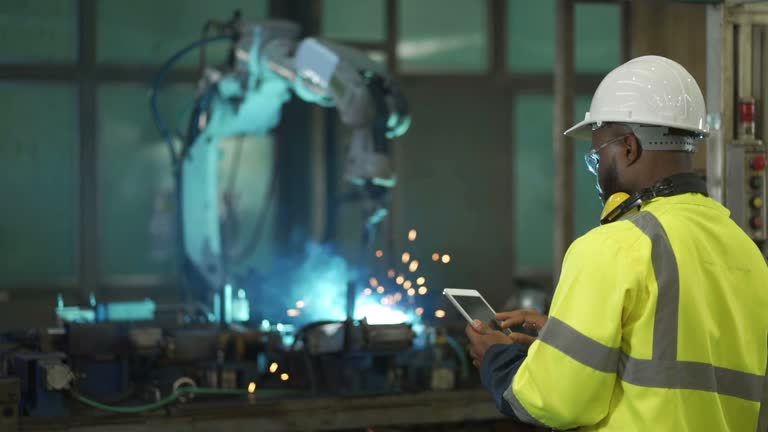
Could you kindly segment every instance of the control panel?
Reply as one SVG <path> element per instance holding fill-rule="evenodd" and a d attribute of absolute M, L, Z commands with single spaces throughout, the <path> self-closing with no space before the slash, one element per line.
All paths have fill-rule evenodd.
<path fill-rule="evenodd" d="M 752 239 L 761 244 L 768 239 L 766 200 L 768 198 L 766 194 L 767 172 L 766 166 L 768 154 L 767 147 L 759 142 L 747 143 L 736 143 L 727 146 L 726 167 L 728 182 L 726 192 L 726 206 L 730 209 L 732 217 L 737 223 Z"/>

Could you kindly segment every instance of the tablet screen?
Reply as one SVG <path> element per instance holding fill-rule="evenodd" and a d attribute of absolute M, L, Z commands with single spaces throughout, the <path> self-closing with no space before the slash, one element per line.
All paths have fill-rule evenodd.
<path fill-rule="evenodd" d="M 483 301 L 481 297 L 473 296 L 468 296 L 454 295 L 452 296 L 473 320 L 478 320 L 491 327 L 492 328 L 498 328 L 497 324 L 495 321 L 495 315 L 488 305 Z"/>

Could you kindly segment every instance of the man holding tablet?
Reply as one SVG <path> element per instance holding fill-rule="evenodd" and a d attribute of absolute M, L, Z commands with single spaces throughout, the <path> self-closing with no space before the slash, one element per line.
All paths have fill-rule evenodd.
<path fill-rule="evenodd" d="M 504 328 L 524 323 L 542 329 L 528 348 L 519 334 L 507 335 L 477 321 L 467 327 L 474 364 L 479 367 L 483 383 L 502 412 L 528 423 L 551 428 L 608 431 L 768 431 L 768 266 L 754 242 L 730 219 L 728 210 L 707 196 L 705 182 L 691 172 L 697 140 L 707 135 L 704 100 L 696 81 L 682 66 L 661 56 L 638 57 L 610 72 L 598 86 L 584 120 L 566 132 L 568 136 L 592 138 L 592 147 L 585 157 L 589 171 L 596 175 L 598 193 L 606 205 L 600 226 L 575 241 L 566 254 L 548 318 L 524 310 L 496 315 Z"/>

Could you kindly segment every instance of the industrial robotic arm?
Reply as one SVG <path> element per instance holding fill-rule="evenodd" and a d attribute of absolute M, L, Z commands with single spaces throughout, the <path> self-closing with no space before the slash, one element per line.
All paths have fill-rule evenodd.
<path fill-rule="evenodd" d="M 218 178 L 219 142 L 226 137 L 247 134 L 264 135 L 276 126 L 280 119 L 281 108 L 293 93 L 306 102 L 337 108 L 343 124 L 352 129 L 352 140 L 349 146 L 345 176 L 349 181 L 364 187 L 368 195 L 377 199 L 397 183 L 389 160 L 389 140 L 405 134 L 410 124 L 406 101 L 392 77 L 377 63 L 358 50 L 315 38 L 298 39 L 300 28 L 293 23 L 276 21 L 256 25 L 236 23 L 231 35 L 233 43 L 229 64 L 225 70 L 207 69 L 200 84 L 199 96 L 189 124 L 186 142 L 181 151 L 180 166 L 182 232 L 185 255 L 212 288 L 222 287 L 226 282 L 226 261 L 221 241 Z M 374 222 L 387 212 L 382 203 L 369 219 Z"/>

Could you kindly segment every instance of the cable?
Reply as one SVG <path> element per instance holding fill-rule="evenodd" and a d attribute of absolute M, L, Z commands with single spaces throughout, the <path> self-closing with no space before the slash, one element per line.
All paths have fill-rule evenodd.
<path fill-rule="evenodd" d="M 469 363 L 465 354 L 465 351 L 462 347 L 453 337 L 446 335 L 445 338 L 446 342 L 455 352 L 459 358 L 461 365 L 462 370 L 461 375 L 462 379 L 467 379 L 469 375 Z"/>
<path fill-rule="evenodd" d="M 155 410 L 163 407 L 175 401 L 180 397 L 186 394 L 199 395 L 240 396 L 248 394 L 247 390 L 208 388 L 198 388 L 186 387 L 180 389 L 166 397 L 155 402 L 149 404 L 133 406 L 114 406 L 101 403 L 85 397 L 76 392 L 71 391 L 72 396 L 81 402 L 92 407 L 106 411 L 118 413 L 137 413 Z"/>
<path fill-rule="evenodd" d="M 174 148 L 173 137 L 159 112 L 157 97 L 161 86 L 169 70 L 184 56 L 197 48 L 214 42 L 225 41 L 231 42 L 231 38 L 226 36 L 220 36 L 211 38 L 202 39 L 195 42 L 178 51 L 167 60 L 155 76 L 153 82 L 150 100 L 151 111 L 155 125 L 160 133 L 166 141 L 168 147 L 169 153 L 174 169 L 178 169 L 178 156 Z"/>

